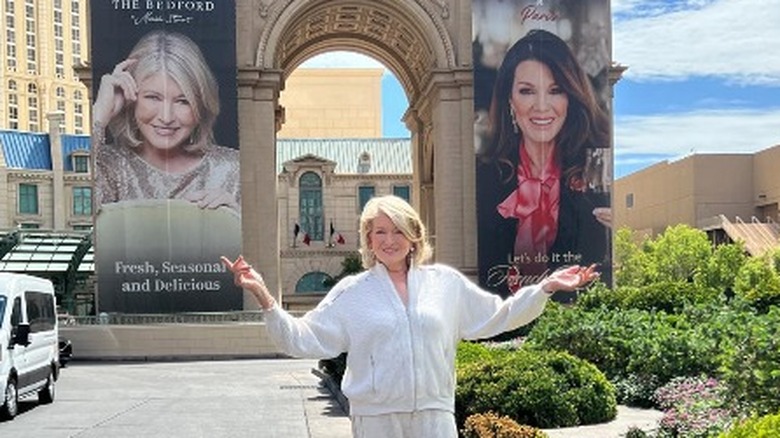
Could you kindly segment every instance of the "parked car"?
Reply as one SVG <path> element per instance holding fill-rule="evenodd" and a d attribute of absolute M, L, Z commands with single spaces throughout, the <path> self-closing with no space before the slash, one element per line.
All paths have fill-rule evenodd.
<path fill-rule="evenodd" d="M 59 348 L 58 321 L 56 315 L 56 300 L 52 283 L 47 280 L 23 274 L 0 273 L 0 383 L 2 391 L 0 402 L 0 417 L 11 420 L 17 415 L 19 398 L 37 394 L 40 403 L 53 403 L 55 395 L 55 383 L 59 375 Z"/>

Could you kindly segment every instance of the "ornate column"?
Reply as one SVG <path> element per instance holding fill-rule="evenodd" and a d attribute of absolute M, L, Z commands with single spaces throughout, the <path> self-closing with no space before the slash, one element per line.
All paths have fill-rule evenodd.
<path fill-rule="evenodd" d="M 262 274 L 271 293 L 281 304 L 278 212 L 276 197 L 277 174 L 276 169 L 276 136 L 278 100 L 283 81 L 282 71 L 247 67 L 238 70 L 238 100 L 242 211 L 242 227 L 243 253 L 245 257 Z M 257 304 L 249 294 L 244 295 L 244 309 L 257 309 Z"/>
<path fill-rule="evenodd" d="M 468 273 L 476 270 L 476 213 L 473 138 L 472 74 L 470 69 L 464 68 L 433 73 L 426 95 L 431 109 L 433 153 L 435 218 L 436 228 L 436 260 L 454 266 Z"/>

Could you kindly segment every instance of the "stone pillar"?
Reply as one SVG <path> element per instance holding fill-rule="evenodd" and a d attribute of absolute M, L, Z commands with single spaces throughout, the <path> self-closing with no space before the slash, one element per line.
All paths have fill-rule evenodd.
<path fill-rule="evenodd" d="M 429 90 L 426 94 L 430 103 L 432 119 L 434 154 L 434 193 L 436 234 L 436 260 L 468 272 L 476 269 L 476 213 L 473 138 L 472 74 L 470 69 L 461 69 L 434 73 Z"/>
<path fill-rule="evenodd" d="M 270 291 L 281 305 L 280 275 L 279 226 L 276 193 L 277 178 L 276 165 L 276 118 L 279 95 L 283 81 L 282 71 L 245 67 L 238 70 L 238 103 L 241 168 L 242 222 L 242 250 L 245 257 L 263 276 Z M 258 307 L 251 295 L 244 293 L 244 309 L 257 309 Z"/>
<path fill-rule="evenodd" d="M 66 207 L 68 203 L 65 198 L 64 171 L 64 158 L 62 152 L 61 127 L 64 121 L 64 112 L 53 112 L 47 114 L 51 158 L 52 162 L 52 204 L 53 208 L 52 225 L 54 230 L 64 230 L 66 227 Z"/>
<path fill-rule="evenodd" d="M 421 166 L 423 141 L 422 131 L 422 124 L 415 110 L 409 109 L 402 118 L 407 128 L 411 134 L 410 142 L 411 146 L 412 168 L 413 175 L 412 188 L 412 196 L 411 202 L 415 209 L 422 214 L 421 209 L 422 201 L 421 192 L 422 182 L 421 173 L 422 171 Z"/>

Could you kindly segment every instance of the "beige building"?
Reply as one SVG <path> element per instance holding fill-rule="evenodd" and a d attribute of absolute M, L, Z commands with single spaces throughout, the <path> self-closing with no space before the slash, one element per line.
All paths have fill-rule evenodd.
<path fill-rule="evenodd" d="M 284 123 L 277 134 L 277 138 L 380 138 L 382 134 L 382 107 L 381 82 L 384 71 L 380 69 L 316 69 L 302 68 L 294 71 L 287 79 L 285 87 L 280 96 L 280 104 L 284 111 Z"/>
<path fill-rule="evenodd" d="M 779 208 L 780 200 L 780 145 L 751 154 L 694 154 L 673 162 L 665 161 L 615 181 L 613 205 L 616 225 L 625 226 L 648 235 L 657 235 L 670 225 L 685 224 L 706 230 L 717 240 L 726 239 L 744 241 L 752 254 L 759 254 L 768 249 L 780 246 Z"/>
<path fill-rule="evenodd" d="M 80 134 L 89 132 L 89 103 L 87 89 L 74 72 L 73 66 L 80 66 L 88 57 L 88 2 L 80 0 L 2 0 L 0 31 L 5 38 L 0 51 L 0 86 L 0 128 L 34 132 L 48 132 L 47 113 L 60 112 L 65 115 L 61 128 L 66 133 Z"/>

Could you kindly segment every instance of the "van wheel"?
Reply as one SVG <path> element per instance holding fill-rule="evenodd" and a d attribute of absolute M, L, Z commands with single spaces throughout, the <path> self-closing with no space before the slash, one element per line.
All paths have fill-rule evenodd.
<path fill-rule="evenodd" d="M 4 402 L 2 406 L 0 406 L 0 416 L 4 419 L 11 420 L 18 414 L 18 393 L 15 379 L 9 379 L 5 386 L 4 397 Z"/>
<path fill-rule="evenodd" d="M 39 403 L 44 404 L 49 404 L 54 401 L 55 391 L 55 380 L 53 371 L 50 372 L 45 385 L 39 392 L 38 395 Z"/>

